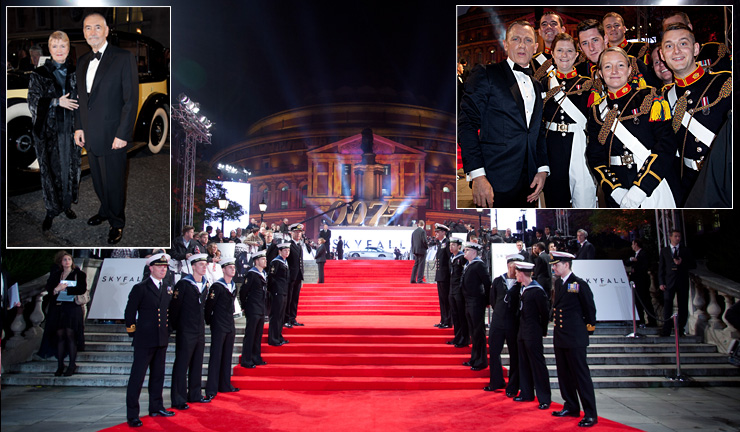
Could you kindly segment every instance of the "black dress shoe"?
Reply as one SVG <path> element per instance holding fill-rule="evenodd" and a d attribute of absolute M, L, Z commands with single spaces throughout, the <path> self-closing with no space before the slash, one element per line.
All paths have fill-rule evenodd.
<path fill-rule="evenodd" d="M 290 343 L 290 341 L 286 339 L 287 340 L 283 340 L 281 343 L 281 345 L 284 345 Z"/>
<path fill-rule="evenodd" d="M 294 320 L 291 324 L 294 326 L 303 326 L 305 325 Z"/>
<path fill-rule="evenodd" d="M 580 412 L 575 412 L 565 409 L 564 409 L 560 411 L 554 411 L 552 412 L 552 416 L 559 417 L 578 417 L 580 416 Z"/>
<path fill-rule="evenodd" d="M 284 323 L 284 327 L 288 328 L 292 328 L 294 326 L 290 323 Z"/>
<path fill-rule="evenodd" d="M 471 370 L 474 371 L 478 371 L 483 370 L 487 368 L 487 366 L 480 366 L 476 367 L 471 367 Z"/>
<path fill-rule="evenodd" d="M 76 219 L 77 217 L 76 213 L 70 208 L 66 209 L 65 208 L 64 212 L 67 218 L 71 220 L 72 219 Z"/>
<path fill-rule="evenodd" d="M 246 368 L 256 368 L 256 365 L 254 364 L 242 364 L 244 363 L 240 364 L 241 367 Z"/>
<path fill-rule="evenodd" d="M 148 414 L 152 417 L 162 416 L 163 417 L 171 417 L 175 415 L 175 412 L 162 409 L 159 410 L 155 412 L 151 412 Z"/>
<path fill-rule="evenodd" d="M 514 398 L 517 394 L 516 392 L 507 392 L 505 393 L 506 397 L 510 398 Z"/>
<path fill-rule="evenodd" d="M 212 399 L 211 397 L 207 396 L 203 397 L 202 396 L 199 400 L 191 401 L 189 402 L 204 403 L 210 403 Z"/>
<path fill-rule="evenodd" d="M 541 403 L 538 405 L 538 409 L 543 410 L 545 410 L 549 408 L 550 407 L 550 403 Z"/>
<path fill-rule="evenodd" d="M 216 394 L 207 394 L 206 397 L 207 398 L 211 400 L 213 400 L 216 396 Z"/>
<path fill-rule="evenodd" d="M 63 372 L 64 374 L 64 369 L 65 367 L 66 366 L 63 365 L 59 366 L 54 375 L 55 376 L 62 376 Z"/>
<path fill-rule="evenodd" d="M 465 366 L 469 366 L 467 367 L 471 366 L 471 365 L 470 361 L 465 361 L 467 362 L 463 362 L 462 365 Z"/>
<path fill-rule="evenodd" d="M 77 370 L 77 366 L 75 365 L 69 365 L 63 375 L 66 377 L 69 377 L 75 374 Z"/>
<path fill-rule="evenodd" d="M 597 424 L 598 420 L 596 418 L 584 417 L 578 424 L 579 427 L 591 427 Z"/>
<path fill-rule="evenodd" d="M 42 223 L 42 231 L 46 231 L 50 230 L 53 221 L 53 217 L 47 215 Z"/>
<path fill-rule="evenodd" d="M 231 389 L 224 391 L 224 393 L 239 392 L 240 390 L 239 388 L 233 387 Z"/>
<path fill-rule="evenodd" d="M 470 345 L 468 344 L 455 344 L 454 347 L 457 348 L 466 348 Z"/>
<path fill-rule="evenodd" d="M 451 326 L 449 325 L 442 324 L 444 325 L 440 325 L 439 328 L 442 329 L 446 329 L 451 328 Z"/>
<path fill-rule="evenodd" d="M 142 421 L 138 418 L 131 418 L 126 420 L 129 427 L 140 427 L 143 425 Z"/>
<path fill-rule="evenodd" d="M 263 361 L 260 362 L 255 365 L 261 366 L 266 365 L 267 365 L 267 362 Z"/>
<path fill-rule="evenodd" d="M 500 386 L 498 387 L 489 385 L 489 386 L 484 387 L 483 390 L 489 392 L 497 392 L 506 387 L 504 386 Z"/>
<path fill-rule="evenodd" d="M 180 405 L 174 405 L 173 408 L 180 410 L 185 410 L 189 409 L 189 405 L 186 403 L 184 403 Z"/>
<path fill-rule="evenodd" d="M 438 328 L 442 326 L 442 323 L 438 323 L 434 325 L 434 327 L 438 327 Z"/>
<path fill-rule="evenodd" d="M 104 218 L 98 215 L 94 215 L 94 216 L 90 218 L 87 222 L 88 225 L 92 226 L 96 226 L 107 220 L 107 218 Z"/>
<path fill-rule="evenodd" d="M 534 398 L 528 399 L 526 399 L 521 396 L 518 396 L 513 398 L 513 401 L 518 402 L 530 402 L 534 401 Z"/>
<path fill-rule="evenodd" d="M 109 231 L 108 240 L 108 244 L 115 244 L 119 242 L 121 240 L 122 236 L 122 228 L 115 228 L 111 227 Z"/>
<path fill-rule="evenodd" d="M 456 345 L 454 346 L 458 345 L 453 341 L 455 340 L 450 340 L 445 342 L 447 343 L 445 344 L 452 345 Z"/>

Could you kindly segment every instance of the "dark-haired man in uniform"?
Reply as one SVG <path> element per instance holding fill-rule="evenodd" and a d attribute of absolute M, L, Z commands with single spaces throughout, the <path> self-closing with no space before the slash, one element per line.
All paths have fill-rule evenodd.
<path fill-rule="evenodd" d="M 690 28 L 681 22 L 667 26 L 661 44 L 661 56 L 674 75 L 674 84 L 664 87 L 664 97 L 671 107 L 673 131 L 676 135 L 678 149 L 675 166 L 680 178 L 680 202 L 676 203 L 681 208 L 692 189 L 708 157 L 717 134 L 728 119 L 732 104 L 732 77 L 730 72 L 708 72 L 695 61 L 700 48 Z M 718 193 L 711 190 L 707 193 Z M 672 185 L 671 190 L 677 189 Z"/>
<path fill-rule="evenodd" d="M 554 326 L 553 341 L 560 392 L 564 402 L 563 409 L 552 413 L 555 417 L 580 417 L 579 397 L 584 409 L 584 417 L 577 425 L 581 427 L 590 427 L 598 423 L 594 389 L 587 361 L 587 347 L 589 343 L 589 335 L 595 330 L 596 310 L 592 292 L 587 282 L 572 273 L 571 264 L 575 256 L 566 252 L 555 251 L 550 254 L 553 272 L 558 278 L 555 282 L 553 308 L 553 318 Z"/>
<path fill-rule="evenodd" d="M 267 292 L 267 274 L 265 270 L 267 264 L 266 251 L 260 251 L 253 256 L 254 266 L 247 271 L 245 282 L 239 292 L 240 303 L 246 319 L 246 324 L 240 366 L 247 368 L 254 368 L 259 365 L 266 365 L 261 356 L 261 342 L 264 329 L 265 303 Z"/>
<path fill-rule="evenodd" d="M 608 12 L 604 17 L 602 21 L 608 40 L 608 46 L 618 46 L 623 49 L 626 53 L 648 64 L 646 55 L 648 54 L 648 43 L 639 41 L 637 42 L 627 42 L 625 35 L 627 29 L 625 25 L 623 17 L 619 14 L 615 12 Z"/>
<path fill-rule="evenodd" d="M 468 347 L 470 343 L 470 336 L 466 317 L 465 300 L 461 288 L 462 276 L 464 267 L 467 262 L 462 251 L 462 240 L 453 237 L 449 240 L 450 256 L 450 292 L 449 296 L 450 310 L 454 333 L 454 339 L 445 342 L 458 348 Z"/>
<path fill-rule="evenodd" d="M 464 268 L 462 278 L 462 290 L 466 305 L 466 314 L 472 342 L 471 357 L 469 361 L 463 363 L 464 366 L 469 366 L 474 371 L 483 370 L 488 366 L 486 348 L 485 321 L 485 311 L 488 301 L 484 294 L 490 290 L 491 280 L 484 263 L 479 256 L 483 247 L 477 243 L 467 242 L 464 245 L 464 257 L 468 262 Z"/>
<path fill-rule="evenodd" d="M 449 296 L 450 288 L 450 262 L 451 254 L 449 248 L 449 242 L 447 238 L 449 228 L 443 224 L 435 223 L 435 237 L 438 243 L 435 257 L 436 265 L 435 279 L 437 286 L 441 320 L 437 326 L 444 329 L 452 327 L 452 320 L 450 310 Z"/>
<path fill-rule="evenodd" d="M 539 80 L 546 75 L 551 70 L 555 68 L 552 59 L 552 43 L 555 37 L 564 31 L 563 21 L 559 14 L 553 11 L 545 11 L 540 19 L 538 32 L 544 43 L 543 51 L 536 53 L 532 58 L 532 63 L 535 72 L 534 79 Z"/>
<path fill-rule="evenodd" d="M 725 43 L 713 41 L 701 44 L 700 51 L 695 60 L 708 72 L 732 72 L 732 67 L 731 52 Z M 693 33 L 693 27 L 687 14 L 680 11 L 671 11 L 666 14 L 662 22 L 662 29 L 664 33 L 668 26 L 680 22 L 686 24 Z"/>
<path fill-rule="evenodd" d="M 126 392 L 127 424 L 131 427 L 139 427 L 143 424 L 139 418 L 139 398 L 147 369 L 150 370 L 148 390 L 149 394 L 149 416 L 173 416 L 174 412 L 165 410 L 162 396 L 165 377 L 165 364 L 169 335 L 168 310 L 173 292 L 172 287 L 164 283 L 168 268 L 170 256 L 161 253 L 150 256 L 147 261 L 150 272 L 150 276 L 134 286 L 130 292 L 124 314 L 127 333 L 133 338 L 134 356 Z"/>
<path fill-rule="evenodd" d="M 290 286 L 287 300 L 284 323 L 284 327 L 303 326 L 305 325 L 296 321 L 300 293 L 304 278 L 303 247 L 302 239 L 304 232 L 304 226 L 299 223 L 290 226 L 289 229 L 291 234 L 290 249 L 291 251 L 287 259 L 290 270 Z"/>
<path fill-rule="evenodd" d="M 277 245 L 278 251 L 278 256 L 273 259 L 269 264 L 267 289 L 271 299 L 271 308 L 269 320 L 268 340 L 268 344 L 274 346 L 280 346 L 289 342 L 282 335 L 282 330 L 290 282 L 290 271 L 287 259 L 291 252 L 291 243 L 281 243 Z"/>
<path fill-rule="evenodd" d="M 208 367 L 208 377 L 206 387 L 206 397 L 211 398 L 216 396 L 217 392 L 236 392 L 240 390 L 231 385 L 231 363 L 235 339 L 234 303 L 237 293 L 236 285 L 233 279 L 236 273 L 236 263 L 234 258 L 226 258 L 220 262 L 224 276 L 211 285 L 205 305 L 205 322 L 211 327 L 211 336 L 210 355 Z"/>

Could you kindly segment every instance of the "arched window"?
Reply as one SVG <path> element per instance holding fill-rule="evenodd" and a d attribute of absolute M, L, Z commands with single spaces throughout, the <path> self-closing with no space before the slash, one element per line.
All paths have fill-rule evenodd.
<path fill-rule="evenodd" d="M 283 186 L 280 191 L 280 203 L 281 209 L 287 209 L 289 204 L 289 191 L 288 186 Z"/>
<path fill-rule="evenodd" d="M 303 185 L 301 189 L 301 203 L 300 207 L 303 208 L 307 207 L 306 206 L 306 202 L 307 190 L 308 186 L 307 185 Z"/>
<path fill-rule="evenodd" d="M 451 190 L 448 186 L 444 186 L 442 190 L 442 198 L 443 210 L 451 210 Z"/>

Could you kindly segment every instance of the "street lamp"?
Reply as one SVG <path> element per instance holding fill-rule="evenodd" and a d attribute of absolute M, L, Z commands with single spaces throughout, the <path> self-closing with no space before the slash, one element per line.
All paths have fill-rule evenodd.
<path fill-rule="evenodd" d="M 224 235 L 225 238 L 224 226 L 225 212 L 225 211 L 228 207 L 229 203 L 229 200 L 224 197 L 220 199 L 218 199 L 218 204 L 219 208 L 222 212 L 222 218 L 221 231 Z"/>
<path fill-rule="evenodd" d="M 479 233 L 482 233 L 482 214 L 484 210 L 485 209 L 479 208 L 477 208 L 476 211 L 478 212 L 479 218 Z"/>
<path fill-rule="evenodd" d="M 264 196 L 262 202 L 258 204 L 261 215 L 260 223 L 260 227 L 263 222 L 264 218 L 264 214 L 267 209 L 267 204 L 265 203 Z"/>

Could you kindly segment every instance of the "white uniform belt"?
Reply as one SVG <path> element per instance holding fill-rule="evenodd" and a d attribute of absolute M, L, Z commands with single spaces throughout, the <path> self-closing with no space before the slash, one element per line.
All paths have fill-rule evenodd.
<path fill-rule="evenodd" d="M 545 122 L 545 127 L 552 131 L 562 132 L 573 133 L 578 130 L 584 129 L 577 124 L 548 122 Z"/>
<path fill-rule="evenodd" d="M 684 160 L 684 165 L 696 171 L 698 171 L 701 169 L 700 168 L 696 161 L 692 159 L 683 157 L 683 162 Z"/>
<path fill-rule="evenodd" d="M 692 113 L 685 112 L 681 120 L 681 124 L 688 129 L 691 134 L 707 147 L 711 147 L 713 141 L 715 137 L 714 133 L 702 124 L 694 117 Z M 675 105 L 677 101 L 677 97 L 674 85 L 668 92 L 668 100 L 675 115 Z"/>
<path fill-rule="evenodd" d="M 633 155 L 629 154 L 617 156 L 610 156 L 610 166 L 626 166 L 635 165 L 636 163 Z"/>

